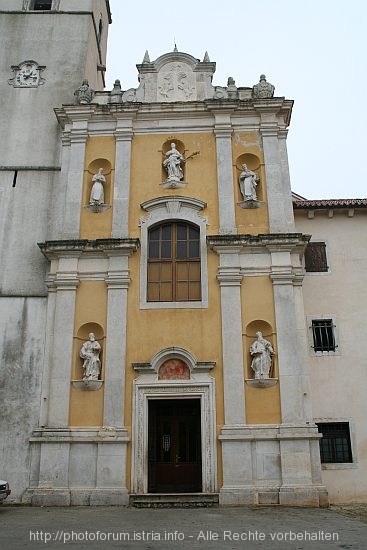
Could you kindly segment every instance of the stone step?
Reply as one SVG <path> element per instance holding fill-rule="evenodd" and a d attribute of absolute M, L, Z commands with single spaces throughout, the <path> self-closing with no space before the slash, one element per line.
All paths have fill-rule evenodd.
<path fill-rule="evenodd" d="M 208 507 L 217 507 L 219 502 L 219 497 L 218 493 L 149 493 L 147 494 L 131 494 L 129 501 L 130 506 L 141 508 L 185 508 Z"/>

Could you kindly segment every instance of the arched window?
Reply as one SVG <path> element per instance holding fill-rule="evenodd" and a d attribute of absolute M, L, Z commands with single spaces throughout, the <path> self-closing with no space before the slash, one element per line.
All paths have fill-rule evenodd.
<path fill-rule="evenodd" d="M 147 302 L 178 302 L 201 301 L 201 274 L 200 251 L 200 228 L 194 225 L 178 221 L 171 223 L 163 223 L 150 229 L 148 235 L 148 262 L 147 285 Z"/>

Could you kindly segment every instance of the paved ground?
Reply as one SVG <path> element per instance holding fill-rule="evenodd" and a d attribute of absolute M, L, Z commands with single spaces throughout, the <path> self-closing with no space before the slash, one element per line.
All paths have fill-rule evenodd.
<path fill-rule="evenodd" d="M 48 548 L 58 550 L 69 547 L 73 550 L 88 549 L 167 550 L 196 550 L 213 549 L 222 550 L 253 549 L 328 550 L 332 549 L 367 550 L 367 524 L 367 505 L 327 509 L 309 509 L 274 507 L 219 509 L 141 509 L 106 507 L 37 508 L 14 506 L 0 506 L 0 549 L 11 550 Z"/>

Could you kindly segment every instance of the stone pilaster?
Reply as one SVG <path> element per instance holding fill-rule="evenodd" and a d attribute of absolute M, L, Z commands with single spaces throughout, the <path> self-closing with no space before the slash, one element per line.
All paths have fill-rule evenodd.
<path fill-rule="evenodd" d="M 240 273 L 239 248 L 226 247 L 222 249 L 217 249 L 220 259 L 220 264 L 217 278 L 220 284 L 221 298 L 222 332 L 223 360 L 224 406 L 225 425 L 244 424 L 245 420 L 245 403 L 243 357 L 241 302 L 241 285 L 242 277 Z"/>
<path fill-rule="evenodd" d="M 72 359 L 73 338 L 76 292 L 79 281 L 77 274 L 79 251 L 74 254 L 70 251 L 67 257 L 60 257 L 54 281 L 56 291 L 54 325 L 54 334 L 58 336 L 53 337 L 52 351 L 50 355 L 50 367 L 51 372 L 50 379 L 48 413 L 47 426 L 54 427 L 68 427 L 69 412 L 70 378 Z"/>
<path fill-rule="evenodd" d="M 288 166 L 286 155 L 286 151 L 284 151 L 284 132 L 281 133 L 281 140 L 279 137 L 276 121 L 269 120 L 270 114 L 266 118 L 262 115 L 262 122 L 260 128 L 264 154 L 266 181 L 269 219 L 269 233 L 287 233 L 295 231 Z"/>
<path fill-rule="evenodd" d="M 46 325 L 45 354 L 42 381 L 41 398 L 40 409 L 39 426 L 43 427 L 47 425 L 48 418 L 49 398 L 51 375 L 51 371 L 50 367 L 52 364 L 54 335 L 54 324 L 56 305 L 56 296 L 57 298 L 56 286 L 54 280 L 54 276 L 51 276 L 46 282 L 48 289 L 47 314 Z"/>
<path fill-rule="evenodd" d="M 126 369 L 126 338 L 127 306 L 127 294 L 130 281 L 128 267 L 128 257 L 131 252 L 127 251 L 126 255 L 121 255 L 121 250 L 114 253 L 110 250 L 109 255 L 109 269 L 106 281 L 108 292 L 106 355 L 105 382 L 104 397 L 104 426 L 123 427 L 124 423 L 125 367 Z"/>
<path fill-rule="evenodd" d="M 87 130 L 88 124 L 87 120 L 81 120 L 79 121 L 74 121 L 70 134 L 70 149 L 68 163 L 68 169 L 65 198 L 65 204 L 63 230 L 63 238 L 79 238 L 80 228 L 80 210 L 82 206 L 82 196 L 84 169 L 85 155 L 87 136 Z M 65 182 L 61 182 L 61 185 L 65 185 Z"/>
<path fill-rule="evenodd" d="M 118 120 L 119 124 L 115 132 L 116 142 L 115 178 L 114 185 L 113 215 L 112 228 L 112 237 L 119 237 L 124 238 L 128 237 L 128 220 L 130 188 L 131 156 L 132 136 L 133 138 L 132 125 L 132 119 L 126 120 Z"/>
<path fill-rule="evenodd" d="M 215 120 L 214 131 L 216 138 L 217 176 L 219 207 L 219 230 L 220 234 L 236 234 L 237 232 L 235 217 L 235 204 L 233 182 L 232 140 L 232 135 L 233 131 L 231 123 L 231 112 L 214 112 Z"/>

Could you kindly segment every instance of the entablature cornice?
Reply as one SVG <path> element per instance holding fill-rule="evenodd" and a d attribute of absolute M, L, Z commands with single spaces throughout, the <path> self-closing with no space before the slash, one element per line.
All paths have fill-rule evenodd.
<path fill-rule="evenodd" d="M 82 255 L 92 257 L 104 257 L 108 258 L 113 255 L 118 256 L 129 256 L 139 248 L 139 239 L 131 238 L 122 239 L 116 238 L 108 238 L 106 239 L 98 239 L 94 240 L 78 239 L 47 241 L 43 243 L 38 243 L 40 250 L 47 259 L 52 260 L 62 258 L 77 258 Z"/>
<path fill-rule="evenodd" d="M 75 125 L 76 122 L 85 121 L 104 124 L 113 121 L 117 127 L 121 126 L 121 122 L 127 121 L 130 128 L 135 120 L 140 125 L 149 127 L 150 123 L 159 120 L 169 123 L 173 120 L 176 125 L 178 120 L 185 121 L 185 126 L 194 128 L 202 118 L 201 125 L 206 121 L 206 125 L 212 128 L 217 127 L 219 130 L 222 126 L 222 119 L 226 118 L 225 125 L 231 127 L 233 118 L 235 118 L 237 126 L 241 120 L 240 126 L 247 126 L 246 119 L 251 127 L 257 126 L 262 128 L 264 132 L 271 128 L 283 130 L 289 125 L 293 102 L 282 98 L 274 98 L 265 100 L 241 99 L 226 99 L 222 100 L 214 99 L 199 101 L 157 102 L 143 103 L 139 102 L 109 103 L 93 103 L 85 105 L 78 105 L 68 104 L 54 110 L 59 123 L 64 129 L 67 124 Z"/>
<path fill-rule="evenodd" d="M 247 234 L 237 235 L 221 235 L 207 236 L 207 243 L 210 248 L 218 253 L 222 253 L 226 250 L 236 249 L 242 253 L 264 252 L 264 248 L 269 252 L 293 252 L 297 250 L 302 251 L 312 236 L 299 233 L 280 233 L 278 234 L 265 234 L 251 235 Z"/>

